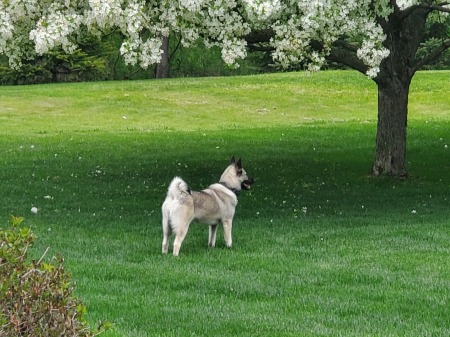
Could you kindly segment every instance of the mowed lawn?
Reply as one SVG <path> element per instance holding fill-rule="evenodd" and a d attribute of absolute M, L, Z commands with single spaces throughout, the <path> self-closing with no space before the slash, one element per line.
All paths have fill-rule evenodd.
<path fill-rule="evenodd" d="M 409 180 L 400 182 L 388 177 L 372 178 L 370 172 L 374 151 L 377 115 L 377 95 L 375 83 L 353 71 L 325 71 L 308 75 L 304 72 L 240 77 L 85 83 L 0 87 L 0 226 L 6 226 L 10 214 L 23 216 L 39 237 L 30 254 L 38 258 L 50 246 L 46 259 L 61 253 L 76 285 L 76 294 L 88 306 L 88 319 L 94 327 L 99 320 L 111 321 L 115 326 L 103 336 L 450 336 L 450 72 L 420 72 L 414 77 L 410 93 L 408 135 Z M 196 191 L 217 181 L 232 155 L 242 158 L 245 170 L 257 180 L 252 191 L 240 193 L 233 231 L 233 248 L 226 250 L 220 228 L 216 248 L 207 248 L 208 229 L 205 225 L 193 224 L 177 258 L 161 255 L 161 206 L 171 179 L 178 174 Z M 32 207 L 38 207 L 37 215 L 30 212 Z"/>

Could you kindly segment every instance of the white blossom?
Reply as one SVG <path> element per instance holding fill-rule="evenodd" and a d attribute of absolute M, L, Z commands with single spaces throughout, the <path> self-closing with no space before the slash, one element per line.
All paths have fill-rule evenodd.
<path fill-rule="evenodd" d="M 280 14 L 282 7 L 280 0 L 243 0 L 244 4 L 246 5 L 246 9 L 249 17 L 252 21 L 256 22 L 260 21 L 263 22 L 276 17 Z"/>
<path fill-rule="evenodd" d="M 180 7 L 183 9 L 194 12 L 195 11 L 199 11 L 204 3 L 207 2 L 204 0 L 183 0 L 185 1 L 180 1 Z"/>
<path fill-rule="evenodd" d="M 398 0 L 397 2 L 398 6 L 402 9 L 404 9 L 411 6 L 419 3 L 419 1 L 417 0 Z"/>
<path fill-rule="evenodd" d="M 82 18 L 80 14 L 77 14 L 71 11 L 65 11 L 63 7 L 58 3 L 52 3 L 49 8 L 49 13 L 40 18 L 36 24 L 36 28 L 30 31 L 30 40 L 34 41 L 37 54 L 43 54 L 60 45 L 66 52 L 71 53 L 76 49 L 76 45 L 69 39 L 73 33 L 78 31 L 82 22 Z"/>
<path fill-rule="evenodd" d="M 78 32 L 84 27 L 96 35 L 118 29 L 125 36 L 120 51 L 128 64 L 138 64 L 145 68 L 161 60 L 161 37 L 175 33 L 181 36 L 183 46 L 189 46 L 201 37 L 207 47 L 220 46 L 224 62 L 232 66 L 238 66 L 238 60 L 246 56 L 245 36 L 254 29 L 271 28 L 275 34 L 270 43 L 274 50 L 272 54 L 274 61 L 284 67 L 301 62 L 306 63 L 309 70 L 314 71 L 322 66 L 334 42 L 341 36 L 361 36 L 363 40 L 356 55 L 368 68 L 367 75 L 373 77 L 378 74 L 380 62 L 390 54 L 383 46 L 385 36 L 375 16 L 387 19 L 393 10 L 390 0 L 174 0 L 5 0 L 0 0 L 0 53 L 7 56 L 12 67 L 20 67 L 22 60 L 45 53 L 54 48 L 61 47 L 69 53 L 75 50 Z M 401 10 L 416 4 L 420 0 L 398 0 L 397 4 Z M 311 41 L 320 41 L 323 48 L 319 51 L 311 49 Z"/>

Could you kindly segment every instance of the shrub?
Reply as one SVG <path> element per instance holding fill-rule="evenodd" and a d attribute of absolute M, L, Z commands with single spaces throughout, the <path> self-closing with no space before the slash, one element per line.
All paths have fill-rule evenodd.
<path fill-rule="evenodd" d="M 8 66 L 4 58 L 0 59 L 0 84 L 14 84 L 18 85 L 57 82 L 73 82 L 86 81 L 103 80 L 107 78 L 106 71 L 106 62 L 104 58 L 90 55 L 83 51 L 78 49 L 71 54 L 66 54 L 60 50 L 52 51 L 45 55 L 37 57 L 33 60 L 24 60 L 20 69 L 13 69 Z"/>
<path fill-rule="evenodd" d="M 9 229 L 0 229 L 0 336 L 94 336 L 103 332 L 106 327 L 104 323 L 95 330 L 90 329 L 83 317 L 87 308 L 76 298 L 72 294 L 74 289 L 71 279 L 71 275 L 64 270 L 62 257 L 53 257 L 49 263 L 43 262 L 44 255 L 37 261 L 28 262 L 27 257 L 29 248 L 36 238 L 30 228 L 20 226 L 24 218 L 11 216 Z"/>

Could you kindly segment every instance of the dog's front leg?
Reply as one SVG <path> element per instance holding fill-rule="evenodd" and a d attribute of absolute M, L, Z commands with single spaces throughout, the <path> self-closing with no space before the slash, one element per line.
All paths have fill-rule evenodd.
<path fill-rule="evenodd" d="M 224 235 L 225 243 L 227 247 L 231 247 L 232 245 L 232 219 L 228 219 L 223 221 Z"/>
<path fill-rule="evenodd" d="M 210 225 L 209 228 L 209 236 L 208 243 L 209 247 L 215 247 L 216 238 L 217 228 L 217 224 L 215 225 Z"/>

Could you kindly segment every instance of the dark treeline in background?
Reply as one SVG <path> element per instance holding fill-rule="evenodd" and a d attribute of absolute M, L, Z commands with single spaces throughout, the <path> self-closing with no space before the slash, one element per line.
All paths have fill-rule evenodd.
<path fill-rule="evenodd" d="M 122 35 L 115 33 L 100 40 L 94 37 L 87 37 L 79 44 L 79 48 L 72 54 L 67 54 L 60 50 L 56 50 L 32 60 L 24 61 L 20 70 L 10 69 L 7 58 L 0 55 L 0 84 L 6 85 L 89 81 L 143 79 L 156 78 L 157 72 L 157 65 L 152 66 L 147 69 L 143 69 L 139 66 L 126 65 L 119 51 L 122 40 Z M 233 69 L 224 64 L 221 58 L 220 48 L 205 48 L 201 42 L 190 48 L 182 47 L 179 40 L 176 36 L 170 36 L 168 48 L 169 62 L 167 71 L 158 77 L 193 77 L 216 76 L 245 75 L 273 71 L 273 67 L 268 66 L 271 57 L 262 53 L 251 53 L 247 59 L 241 61 L 239 69 Z"/>
<path fill-rule="evenodd" d="M 201 42 L 190 48 L 182 47 L 179 36 L 170 36 L 167 42 L 167 66 L 154 66 L 144 69 L 137 66 L 126 65 L 119 52 L 123 37 L 118 33 L 113 33 L 100 40 L 98 38 L 86 36 L 79 44 L 80 48 L 70 55 L 58 50 L 32 60 L 24 61 L 21 69 L 17 70 L 11 69 L 8 65 L 8 61 L 4 56 L 0 56 L 0 84 L 6 85 L 69 82 L 111 80 L 122 80 L 143 79 L 167 77 L 193 77 L 216 76 L 247 75 L 283 70 L 272 64 L 269 53 L 250 51 L 246 60 L 240 60 L 240 68 L 232 69 L 223 63 L 219 48 L 205 48 Z M 447 34 L 450 30 L 449 24 L 435 23 L 428 26 L 426 33 L 431 39 L 427 43 L 421 46 L 419 52 L 426 56 L 426 52 L 440 43 L 443 34 Z M 450 50 L 448 50 L 433 63 L 423 69 L 450 69 Z M 301 64 L 286 70 L 298 70 L 304 68 Z M 328 64 L 327 68 L 342 68 L 341 65 Z"/>

